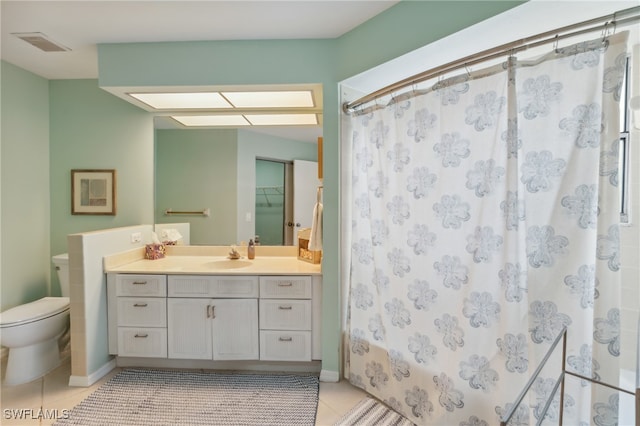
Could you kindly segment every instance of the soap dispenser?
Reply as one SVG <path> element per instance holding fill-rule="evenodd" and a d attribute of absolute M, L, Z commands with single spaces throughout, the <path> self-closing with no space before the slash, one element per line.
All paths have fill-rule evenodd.
<path fill-rule="evenodd" d="M 252 238 L 249 242 L 247 250 L 247 255 L 248 259 L 254 259 L 255 257 L 255 245 L 253 240 Z"/>

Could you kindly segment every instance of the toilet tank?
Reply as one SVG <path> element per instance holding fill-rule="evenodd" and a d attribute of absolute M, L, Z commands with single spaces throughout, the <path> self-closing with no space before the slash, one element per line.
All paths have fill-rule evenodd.
<path fill-rule="evenodd" d="M 52 257 L 52 259 L 56 269 L 60 284 L 62 296 L 65 297 L 69 297 L 69 268 L 68 253 L 64 253 Z"/>

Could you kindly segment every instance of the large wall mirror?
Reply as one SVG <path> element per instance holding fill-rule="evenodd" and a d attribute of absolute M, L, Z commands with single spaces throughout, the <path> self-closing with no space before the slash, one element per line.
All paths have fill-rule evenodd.
<path fill-rule="evenodd" d="M 310 226 L 319 183 L 317 172 L 318 138 L 322 136 L 322 126 L 286 127 L 267 127 L 259 129 L 184 129 L 176 128 L 161 117 L 155 117 L 155 222 L 159 224 L 190 222 L 190 245 L 230 245 L 248 241 L 260 232 L 260 223 L 279 221 L 283 227 L 282 238 L 278 238 L 279 231 L 272 234 L 263 232 L 261 243 L 271 245 L 295 245 L 295 232 L 298 228 Z M 293 196 L 293 188 L 302 188 L 304 184 L 292 185 L 295 174 L 295 168 L 307 178 L 306 189 L 296 198 L 311 211 L 307 213 L 298 213 L 298 217 L 285 216 L 281 219 L 265 218 L 261 214 L 272 214 L 277 209 L 268 209 L 269 205 L 285 204 L 285 195 Z M 282 180 L 274 182 L 272 172 L 279 167 L 290 170 L 282 176 Z M 263 196 L 268 187 L 275 194 L 267 201 Z M 275 199 L 276 187 L 282 187 L 282 198 Z M 291 190 L 291 194 L 284 194 L 285 187 Z M 263 169 L 264 164 L 275 167 Z M 263 174 L 265 181 L 261 182 Z"/>

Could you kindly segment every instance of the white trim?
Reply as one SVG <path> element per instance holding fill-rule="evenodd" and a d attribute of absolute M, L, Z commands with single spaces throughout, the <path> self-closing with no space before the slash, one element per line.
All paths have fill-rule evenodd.
<path fill-rule="evenodd" d="M 91 386 L 116 367 L 116 362 L 115 358 L 113 358 L 97 370 L 89 375 L 87 376 L 70 376 L 69 381 L 69 386 L 87 387 Z"/>
<path fill-rule="evenodd" d="M 321 369 L 320 376 L 319 378 L 321 382 L 338 382 L 339 380 L 339 372 L 337 371 Z"/>
<path fill-rule="evenodd" d="M 117 356 L 116 361 L 116 367 L 137 367 L 160 368 L 188 369 L 226 370 L 272 372 L 311 373 L 316 374 L 320 372 L 321 365 L 320 361 L 298 362 L 274 361 L 246 360 L 234 360 L 222 361 L 160 358 L 132 357 Z"/>

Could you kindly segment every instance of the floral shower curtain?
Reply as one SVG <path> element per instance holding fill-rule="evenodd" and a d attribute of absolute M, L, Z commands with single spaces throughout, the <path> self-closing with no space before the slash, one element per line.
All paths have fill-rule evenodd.
<path fill-rule="evenodd" d="M 394 96 L 388 104 L 351 115 L 345 140 L 351 141 L 350 264 L 347 312 L 347 373 L 351 383 L 368 391 L 417 424 L 480 425 L 498 424 L 562 328 L 568 327 L 567 369 L 618 386 L 619 329 L 618 146 L 619 100 L 626 55 L 626 33 L 620 33 L 606 40 L 600 39 L 560 49 L 536 60 L 522 61 L 512 57 L 504 64 L 438 82 L 430 88 Z M 618 393 L 568 378 L 563 414 L 567 424 L 611 424 L 617 413 Z M 560 360 L 542 373 L 513 418 L 512 424 L 535 424 L 559 373 Z M 560 398 L 556 397 L 546 418 L 557 423 Z"/>

